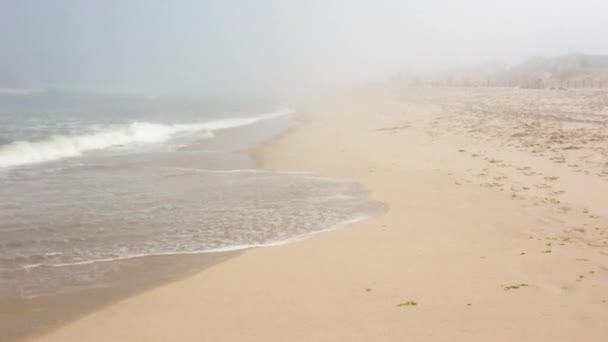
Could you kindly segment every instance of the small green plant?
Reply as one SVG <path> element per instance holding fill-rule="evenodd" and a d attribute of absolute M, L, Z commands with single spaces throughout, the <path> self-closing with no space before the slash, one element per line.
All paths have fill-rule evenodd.
<path fill-rule="evenodd" d="M 547 254 L 552 253 L 552 250 L 547 250 L 543 251 L 543 253 Z"/>
<path fill-rule="evenodd" d="M 398 307 L 411 306 L 416 306 L 418 305 L 417 301 L 415 301 L 411 300 L 413 301 L 409 301 L 403 302 L 398 304 Z"/>
<path fill-rule="evenodd" d="M 370 288 L 365 288 L 366 293 L 367 292 L 371 292 L 373 290 Z"/>

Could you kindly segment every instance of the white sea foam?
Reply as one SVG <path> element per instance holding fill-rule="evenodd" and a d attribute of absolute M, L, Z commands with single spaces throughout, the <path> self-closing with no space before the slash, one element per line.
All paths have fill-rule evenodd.
<path fill-rule="evenodd" d="M 86 152 L 137 143 L 156 143 L 163 142 L 179 134 L 204 133 L 203 137 L 213 137 L 213 131 L 250 125 L 260 121 L 274 118 L 292 113 L 289 109 L 282 110 L 251 117 L 222 119 L 198 123 L 180 124 L 164 124 L 145 122 L 135 122 L 126 126 L 102 130 L 88 134 L 68 136 L 60 135 L 39 141 L 16 141 L 0 147 L 0 168 L 12 167 L 47 162 L 67 158 L 79 156 Z"/>
<path fill-rule="evenodd" d="M 351 224 L 371 218 L 374 215 L 361 215 L 350 219 L 344 220 L 324 229 L 319 230 L 298 235 L 285 239 L 261 243 L 245 244 L 199 250 L 181 251 L 159 252 L 129 254 L 120 256 L 62 263 L 43 263 L 23 265 L 20 269 L 29 270 L 41 267 L 66 267 L 79 266 L 99 263 L 103 263 L 157 256 L 188 255 L 205 254 L 229 252 L 255 248 L 272 247 L 284 245 L 304 240 L 319 234 L 335 230 Z"/>

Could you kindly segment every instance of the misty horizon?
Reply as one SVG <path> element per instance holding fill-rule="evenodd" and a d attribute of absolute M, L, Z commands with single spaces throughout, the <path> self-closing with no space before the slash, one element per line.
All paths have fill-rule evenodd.
<path fill-rule="evenodd" d="M 86 0 L 0 0 L 0 341 L 247 341 L 251 342 L 346 341 L 605 341 L 608 334 L 608 42 L 608 0 Z"/>
<path fill-rule="evenodd" d="M 121 1 L 85 2 L 61 0 L 50 2 L 18 1 L 0 3 L 0 42 L 3 52 L 0 57 L 0 88 L 55 88 L 82 89 L 152 95 L 159 94 L 275 96 L 386 79 L 403 72 L 420 73 L 475 66 L 488 63 L 517 64 L 532 56 L 555 56 L 575 53 L 608 54 L 608 45 L 603 38 L 608 26 L 602 16 L 608 9 L 608 5 L 600 1 L 513 1 L 508 4 L 477 1 L 378 1 L 311 1 L 307 2 L 261 1 L 181 1 L 169 4 L 159 1 Z"/>

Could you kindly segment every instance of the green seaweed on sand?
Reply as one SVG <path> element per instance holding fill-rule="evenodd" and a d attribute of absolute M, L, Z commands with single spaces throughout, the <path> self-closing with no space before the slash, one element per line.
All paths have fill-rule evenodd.
<path fill-rule="evenodd" d="M 398 307 L 411 306 L 416 306 L 418 305 L 417 301 L 416 301 L 410 300 L 412 301 L 408 301 L 400 303 L 397 305 Z"/>
<path fill-rule="evenodd" d="M 521 284 L 506 286 L 505 285 L 504 290 L 509 291 L 507 290 L 520 289 L 522 287 L 528 287 L 529 285 L 525 283 L 521 283 Z"/>

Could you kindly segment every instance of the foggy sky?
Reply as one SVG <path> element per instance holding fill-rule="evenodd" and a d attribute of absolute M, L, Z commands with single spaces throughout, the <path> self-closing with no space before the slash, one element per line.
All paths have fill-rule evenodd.
<path fill-rule="evenodd" d="M 278 93 L 380 79 L 405 70 L 443 69 L 493 61 L 514 63 L 532 55 L 556 55 L 575 52 L 608 55 L 608 0 L 519 0 L 501 1 L 479 0 L 377 0 L 373 1 L 339 0 L 219 0 L 215 1 L 117 0 L 0 0 L 0 87 L 59 86 L 109 89 L 144 93 L 228 94 L 232 92 L 242 94 Z"/>

